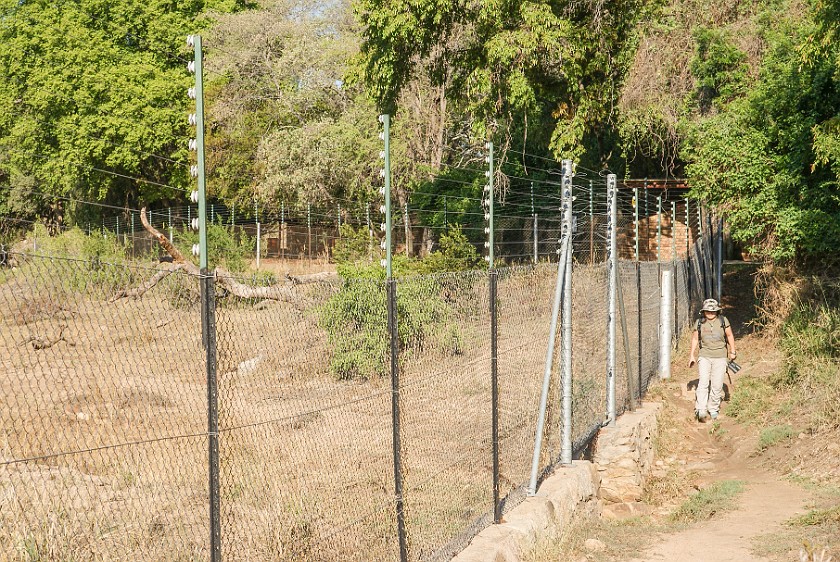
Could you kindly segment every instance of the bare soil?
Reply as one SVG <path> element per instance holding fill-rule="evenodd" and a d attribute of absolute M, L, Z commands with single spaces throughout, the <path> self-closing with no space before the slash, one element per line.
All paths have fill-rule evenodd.
<path fill-rule="evenodd" d="M 0 561 L 62 560 L 206 560 L 209 536 L 207 391 L 196 278 L 173 274 L 140 298 L 109 301 L 115 287 L 131 286 L 155 273 L 142 267 L 125 271 L 82 261 L 35 259 L 16 271 L 0 270 Z M 319 321 L 319 309 L 338 288 L 333 284 L 300 286 L 311 305 L 302 309 L 283 303 L 245 302 L 220 294 L 217 311 L 222 551 L 230 560 L 387 560 L 396 558 L 390 380 L 337 380 L 328 367 L 332 348 Z M 405 351 L 401 365 L 403 467 L 409 539 L 417 556 L 429 556 L 492 507 L 489 324 L 486 275 L 477 275 L 449 297 L 459 346 L 432 345 Z M 500 436 L 503 494 L 528 478 L 555 274 L 553 267 L 519 271 L 500 280 Z M 590 321 L 594 313 L 605 316 L 603 268 L 581 269 L 573 313 L 584 328 L 575 334 L 579 352 L 575 361 L 580 429 L 602 414 L 603 376 L 588 365 L 603 365 L 605 321 Z M 46 349 L 34 349 L 30 337 L 53 338 L 63 324 L 67 340 Z M 294 273 L 309 271 L 266 262 L 264 267 Z M 559 448 L 555 438 L 545 448 L 545 460 Z M 554 407 L 548 423 L 558 425 Z M 551 403 L 561 402 L 555 387 Z"/>
<path fill-rule="evenodd" d="M 778 470 L 765 466 L 758 454 L 758 430 L 745 426 L 726 416 L 726 402 L 722 408 L 722 415 L 717 422 L 699 423 L 693 420 L 694 392 L 687 385 L 696 377 L 695 372 L 680 364 L 687 357 L 683 352 L 674 366 L 674 380 L 663 385 L 663 390 L 670 405 L 675 409 L 683 441 L 668 459 L 658 461 L 660 477 L 668 464 L 690 474 L 691 487 L 672 499 L 680 502 L 694 491 L 716 481 L 737 480 L 746 482 L 746 489 L 739 497 L 737 510 L 713 515 L 711 519 L 659 538 L 658 542 L 631 560 L 639 562 L 689 560 L 699 562 L 750 562 L 771 560 L 754 554 L 754 540 L 761 536 L 781 531 L 786 521 L 805 512 L 810 493 L 786 479 Z M 739 341 L 739 355 L 743 369 L 739 374 L 743 376 L 755 369 L 774 368 L 778 363 L 778 355 L 770 343 L 755 335 L 748 335 Z M 665 505 L 657 513 L 664 521 L 673 506 Z M 739 375 L 726 383 L 736 391 Z M 789 554 L 792 560 L 799 560 L 798 552 Z"/>

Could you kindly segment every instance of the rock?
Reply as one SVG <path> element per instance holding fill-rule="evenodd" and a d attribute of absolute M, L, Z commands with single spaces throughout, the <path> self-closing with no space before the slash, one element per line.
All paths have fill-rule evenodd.
<path fill-rule="evenodd" d="M 584 541 L 584 547 L 587 551 L 592 552 L 603 552 L 606 548 L 606 544 L 597 539 L 591 538 Z"/>
<path fill-rule="evenodd" d="M 242 362 L 238 364 L 237 370 L 237 374 L 241 375 L 249 373 L 254 371 L 263 359 L 262 354 Z"/>

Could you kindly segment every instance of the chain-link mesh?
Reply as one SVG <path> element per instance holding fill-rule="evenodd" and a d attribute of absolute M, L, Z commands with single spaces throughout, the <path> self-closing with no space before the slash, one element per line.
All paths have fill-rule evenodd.
<path fill-rule="evenodd" d="M 223 296 L 217 299 L 216 313 L 218 349 L 222 555 L 227 560 L 348 560 L 363 552 L 372 560 L 396 559 L 396 534 L 391 436 L 391 389 L 384 376 L 388 369 L 388 341 L 385 287 L 382 281 L 354 280 L 341 284 L 321 282 L 297 286 L 290 303 Z"/>
<path fill-rule="evenodd" d="M 530 473 L 558 264 L 543 263 L 498 270 L 496 303 L 490 300 L 490 273 L 460 272 L 397 279 L 395 300 L 399 385 L 392 390 L 387 284 L 384 280 L 354 279 L 280 283 L 265 274 L 216 279 L 213 335 L 218 404 L 218 456 L 221 551 L 223 559 L 294 560 L 399 559 L 396 487 L 402 484 L 405 533 L 410 560 L 446 560 L 465 546 L 478 531 L 493 521 L 493 413 L 491 306 L 497 310 L 498 445 L 501 510 L 504 514 L 523 500 Z M 199 278 L 172 267 L 149 268 L 10 253 L 0 271 L 0 362 L 6 375 L 0 382 L 0 549 L 14 560 L 209 559 L 211 519 L 207 353 L 202 343 Z M 616 392 L 618 413 L 644 394 L 658 370 L 661 272 L 674 271 L 674 334 L 677 338 L 711 288 L 710 239 L 699 235 L 700 224 L 676 225 L 669 260 L 632 262 L 634 225 L 621 198 L 618 221 L 620 298 L 617 303 Z M 586 221 L 578 224 L 572 280 L 573 389 L 572 436 L 578 455 L 607 417 L 607 241 L 602 231 L 592 243 Z M 539 472 L 545 476 L 559 460 L 562 428 L 559 325 Z M 397 400 L 401 416 L 394 418 L 392 401 Z M 395 453 L 401 464 L 395 481 Z M 686 261 L 678 249 L 691 250 Z"/>
<path fill-rule="evenodd" d="M 10 253 L 7 260 L 16 267 L 0 269 L 0 366 L 0 539 L 0 558 L 14 560 L 142 560 L 207 559 L 208 552 L 207 430 L 205 368 L 198 311 L 198 279 L 180 272 L 171 274 L 151 269 Z M 161 273 L 165 278 L 136 298 L 116 298 L 123 291 Z"/>

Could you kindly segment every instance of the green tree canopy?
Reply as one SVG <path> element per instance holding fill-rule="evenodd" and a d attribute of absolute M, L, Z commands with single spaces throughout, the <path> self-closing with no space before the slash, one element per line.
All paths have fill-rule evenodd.
<path fill-rule="evenodd" d="M 0 117 L 0 178 L 10 189 L 0 190 L 0 212 L 36 212 L 46 210 L 35 195 L 42 193 L 68 198 L 124 204 L 180 199 L 183 195 L 167 186 L 186 187 L 188 175 L 186 142 L 190 135 L 186 118 L 189 102 L 185 92 L 193 79 L 185 68 L 189 55 L 183 40 L 206 24 L 203 14 L 208 9 L 235 9 L 243 6 L 238 0 L 220 2 L 147 0 L 92 0 L 49 2 L 42 0 L 5 0 L 0 9 L 0 103 L 7 109 Z M 73 211 L 73 204 L 65 204 L 59 213 Z"/>

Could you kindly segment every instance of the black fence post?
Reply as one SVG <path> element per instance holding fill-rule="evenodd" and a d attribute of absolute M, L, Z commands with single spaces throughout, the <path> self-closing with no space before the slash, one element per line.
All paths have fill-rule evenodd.
<path fill-rule="evenodd" d="M 220 499 L 218 421 L 218 389 L 217 384 L 215 303 L 214 276 L 205 269 L 201 271 L 201 293 L 203 321 L 202 325 L 206 356 L 207 394 L 208 406 L 208 424 L 209 486 L 210 520 L 210 552 L 211 562 L 221 562 Z"/>
<path fill-rule="evenodd" d="M 390 343 L 390 358 L 392 393 L 392 436 L 394 465 L 395 497 L 400 557 L 401 562 L 408 562 L 408 550 L 403 495 L 403 486 L 401 460 L 400 419 L 399 380 L 399 347 L 397 317 L 397 283 L 395 279 L 387 279 L 387 306 L 388 328 Z"/>
<path fill-rule="evenodd" d="M 489 290 L 491 321 L 491 350 L 492 424 L 492 446 L 493 482 L 494 523 L 500 523 L 502 518 L 502 507 L 500 502 L 499 431 L 499 400 L 498 377 L 498 311 L 497 294 L 498 274 L 497 270 L 490 270 L 489 275 Z"/>

